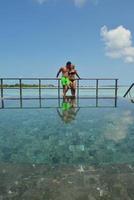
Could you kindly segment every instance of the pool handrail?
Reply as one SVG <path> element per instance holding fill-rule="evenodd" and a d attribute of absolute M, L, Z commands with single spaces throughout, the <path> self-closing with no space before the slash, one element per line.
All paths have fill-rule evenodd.
<path fill-rule="evenodd" d="M 132 83 L 126 92 L 123 96 L 124 97 L 126 97 L 129 92 L 130 92 L 134 85 L 134 83 Z"/>

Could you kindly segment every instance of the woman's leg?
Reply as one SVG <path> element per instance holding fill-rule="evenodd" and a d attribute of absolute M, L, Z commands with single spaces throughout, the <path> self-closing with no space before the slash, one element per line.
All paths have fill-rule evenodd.
<path fill-rule="evenodd" d="M 76 90 L 76 81 L 73 81 L 71 85 L 71 92 L 72 96 L 75 96 Z"/>

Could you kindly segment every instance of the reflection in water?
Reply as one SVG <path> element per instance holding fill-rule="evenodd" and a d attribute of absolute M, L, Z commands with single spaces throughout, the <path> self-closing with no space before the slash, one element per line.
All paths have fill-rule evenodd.
<path fill-rule="evenodd" d="M 69 123 L 74 120 L 75 120 L 75 118 L 80 108 L 78 108 L 76 102 L 76 98 L 74 97 L 67 97 L 63 98 L 63 101 L 60 109 L 58 108 L 57 107 L 57 111 L 59 115 L 63 122 L 64 121 L 65 123 Z"/>
<path fill-rule="evenodd" d="M 70 108 L 76 108 L 95 107 L 102 107 L 117 107 L 117 98 L 106 98 L 106 99 L 102 97 L 103 98 L 92 98 L 88 97 L 82 98 L 75 98 L 71 96 L 68 96 L 63 99 L 61 98 L 0 98 L 0 109 L 20 109 L 24 108 L 28 109 L 43 108 L 61 108 L 62 106 L 62 110 L 70 110 Z M 86 100 L 86 104 L 85 106 L 85 102 Z"/>
<path fill-rule="evenodd" d="M 132 112 L 130 110 L 126 110 L 119 113 L 115 113 L 117 114 L 113 113 L 108 115 L 107 118 L 108 124 L 107 122 L 106 130 L 104 132 L 106 139 L 112 140 L 116 142 L 118 142 L 126 138 L 129 131 L 128 130 L 128 129 L 131 124 L 132 126 L 134 122 L 134 118 Z"/>

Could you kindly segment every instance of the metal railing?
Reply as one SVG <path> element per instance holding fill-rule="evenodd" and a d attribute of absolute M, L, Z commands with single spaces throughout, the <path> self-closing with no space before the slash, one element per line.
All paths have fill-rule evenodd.
<path fill-rule="evenodd" d="M 63 89 L 61 86 L 60 79 L 58 78 L 0 78 L 0 98 L 5 100 L 8 99 L 12 100 L 19 99 L 20 99 L 21 105 L 23 99 L 58 99 L 62 98 L 61 93 L 61 89 Z M 117 103 L 117 97 L 118 83 L 118 79 L 106 78 L 82 78 L 80 79 L 76 79 L 76 86 L 77 96 L 76 94 L 77 99 L 84 98 L 82 99 L 89 98 L 95 98 L 96 100 L 96 106 L 98 103 L 98 99 L 115 99 L 115 107 Z M 24 97 L 23 92 L 24 89 L 34 89 L 38 90 L 38 93 L 36 97 Z M 10 96 L 10 97 L 4 95 L 4 91 L 8 89 L 18 89 L 19 91 L 19 96 L 17 97 Z M 46 96 L 42 95 L 42 90 L 46 90 L 49 89 L 57 90 L 57 94 L 55 96 L 51 97 Z M 114 94 L 113 96 L 109 96 L 103 95 L 104 96 L 99 95 L 99 91 L 103 89 L 104 90 L 114 90 Z M 80 91 L 85 89 L 89 90 L 87 91 L 93 90 L 95 91 L 95 95 L 83 96 L 80 95 Z M 84 86 L 84 87 L 80 85 L 80 81 L 81 82 L 83 81 L 88 82 L 86 81 L 94 82 L 94 86 L 89 85 L 88 87 Z M 48 81 L 53 82 L 51 81 L 56 81 L 56 85 L 51 86 L 43 85 L 43 81 Z M 26 86 L 25 87 L 24 81 L 36 81 L 37 83 L 38 84 L 33 84 Z M 10 81 L 17 81 L 17 84 L 12 85 L 12 88 L 10 84 L 5 84 L 5 82 L 7 83 Z M 106 85 L 108 84 L 104 84 L 105 81 L 112 81 L 112 85 L 108 86 Z M 101 86 L 99 83 L 103 81 L 104 86 Z M 34 85 L 33 87 L 31 86 Z"/>
<path fill-rule="evenodd" d="M 129 94 L 131 90 L 134 86 L 134 84 L 133 82 L 126 92 L 123 97 L 125 97 Z"/>

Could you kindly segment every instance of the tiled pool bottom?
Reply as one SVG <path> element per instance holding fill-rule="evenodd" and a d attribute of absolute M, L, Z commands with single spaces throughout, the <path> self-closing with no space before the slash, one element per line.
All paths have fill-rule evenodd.
<path fill-rule="evenodd" d="M 134 200 L 134 165 L 112 165 L 100 167 L 86 166 L 58 166 L 34 165 L 28 165 L 0 164 L 0 199 L 5 200 L 68 200 L 129 200 Z"/>
<path fill-rule="evenodd" d="M 81 107 L 70 108 L 66 110 L 65 107 L 59 108 L 39 109 L 1 109 L 0 112 L 0 194 L 0 200 L 6 200 L 10 199 L 17 200 L 33 199 L 38 200 L 59 200 L 63 199 L 68 200 L 98 200 L 102 199 L 111 200 L 121 199 L 125 200 L 134 199 L 134 191 L 133 193 L 134 182 L 134 105 L 122 99 L 118 99 L 117 109 L 110 106 L 106 99 L 102 107 L 87 107 L 88 103 L 87 100 L 81 102 Z M 33 103 L 28 103 L 32 107 Z"/>

